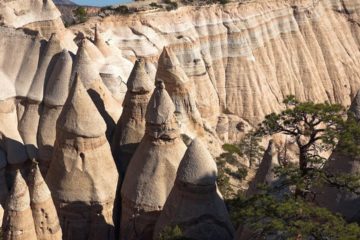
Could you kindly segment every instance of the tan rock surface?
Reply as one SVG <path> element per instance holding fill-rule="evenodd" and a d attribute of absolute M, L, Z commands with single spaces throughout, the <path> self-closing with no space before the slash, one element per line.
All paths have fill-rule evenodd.
<path fill-rule="evenodd" d="M 3 223 L 2 227 L 4 240 L 37 240 L 32 212 L 30 206 L 30 198 L 29 191 L 28 187 L 19 170 L 16 173 L 16 174 L 12 189 L 10 193 L 9 197 L 5 206 L 5 210 Z"/>
<path fill-rule="evenodd" d="M 146 121 L 146 133 L 131 160 L 126 173 L 121 190 L 122 202 L 121 235 L 121 239 L 147 239 L 151 238 L 156 221 L 173 186 L 177 169 L 186 149 L 185 145 L 182 141 L 179 135 L 179 128 L 175 120 L 174 114 L 175 108 L 170 97 L 166 91 L 162 82 L 158 82 L 150 100 L 145 117 Z M 135 178 L 132 176 L 139 176 Z"/>
<path fill-rule="evenodd" d="M 60 226 L 59 220 L 54 203 L 53 202 L 50 191 L 48 187 L 43 178 L 39 168 L 37 163 L 30 173 L 29 178 L 30 201 L 37 237 L 38 240 L 62 240 L 62 232 Z"/>
<path fill-rule="evenodd" d="M 79 78 L 75 78 L 75 82 L 71 89 L 69 96 L 64 106 L 57 123 L 57 130 L 53 158 L 47 174 L 46 181 L 52 193 L 53 199 L 57 208 L 63 232 L 63 239 L 113 239 L 114 235 L 112 214 L 118 176 L 115 164 L 111 154 L 110 147 L 105 137 L 106 125 Z"/>
<path fill-rule="evenodd" d="M 196 95 L 193 81 L 189 79 L 184 71 L 181 66 L 176 56 L 173 51 L 169 48 L 165 47 L 162 53 L 159 58 L 158 64 L 158 68 L 156 74 L 156 81 L 163 81 L 167 90 L 173 101 L 175 106 L 175 113 L 176 117 L 180 124 L 182 131 L 189 136 L 194 137 L 198 134 L 201 134 L 202 126 L 202 120 L 199 112 L 196 105 Z"/>
<path fill-rule="evenodd" d="M 166 227 L 170 227 L 179 226 L 184 236 L 191 239 L 233 239 L 234 229 L 232 225 L 223 199 L 216 186 L 217 170 L 216 163 L 204 145 L 200 140 L 194 139 L 188 148 L 181 162 L 178 170 L 176 176 L 175 184 L 166 202 L 162 212 L 156 224 L 153 238 L 157 238 Z"/>
<path fill-rule="evenodd" d="M 151 96 L 154 87 L 149 75 L 147 73 L 145 69 L 145 63 L 143 59 L 136 60 L 136 62 L 127 82 L 127 87 L 128 89 L 123 104 L 123 112 L 117 124 L 114 136 L 112 142 L 112 152 L 118 167 L 123 177 L 127 168 L 128 164 L 138 145 L 144 136 L 145 132 L 145 117 L 147 106 Z"/>
<path fill-rule="evenodd" d="M 45 89 L 43 111 L 40 117 L 37 140 L 39 149 L 38 156 L 39 165 L 45 174 L 52 158 L 52 151 L 56 136 L 56 122 L 68 96 L 69 90 L 70 79 L 72 68 L 72 59 L 69 52 L 67 50 L 63 50 L 60 54 L 55 65 Z"/>
<path fill-rule="evenodd" d="M 224 6 L 214 5 L 199 7 L 182 7 L 175 11 L 138 13 L 131 16 L 109 16 L 100 21 L 104 40 L 120 48 L 126 57 L 142 56 L 154 60 L 154 65 L 164 46 L 170 46 L 178 58 L 188 77 L 195 82 L 198 108 L 203 117 L 211 120 L 212 126 L 218 121 L 212 118 L 225 110 L 251 122 L 258 122 L 267 114 L 281 109 L 283 96 L 294 93 L 299 100 L 306 100 L 340 102 L 345 105 L 350 105 L 350 95 L 354 96 L 359 86 L 359 28 L 356 24 L 359 18 L 360 5 L 352 1 L 329 0 L 321 1 L 303 0 L 299 1 L 255 1 L 243 4 L 233 3 Z"/>

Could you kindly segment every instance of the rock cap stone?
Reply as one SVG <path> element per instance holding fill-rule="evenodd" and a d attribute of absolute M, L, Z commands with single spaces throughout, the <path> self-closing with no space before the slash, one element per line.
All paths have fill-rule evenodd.
<path fill-rule="evenodd" d="M 57 128 L 65 132 L 71 133 L 78 136 L 87 137 L 98 137 L 104 135 L 106 129 L 106 125 L 104 121 L 82 83 L 79 75 L 76 75 L 73 85 L 67 100 L 57 122 Z"/>
<path fill-rule="evenodd" d="M 167 91 L 166 91 L 164 83 L 162 81 L 158 81 L 157 83 L 156 81 L 156 87 L 147 107 L 147 112 L 145 118 L 147 123 L 159 125 L 163 124 L 169 121 L 173 118 L 175 110 L 175 107 Z"/>
<path fill-rule="evenodd" d="M 8 199 L 7 205 L 7 209 L 13 211 L 23 211 L 29 208 L 30 208 L 30 199 L 29 190 L 27 185 L 19 169 L 16 172 L 15 178 L 12 189 L 11 190 L 10 195 Z"/>
<path fill-rule="evenodd" d="M 205 145 L 198 139 L 194 139 L 191 143 L 186 152 L 179 166 L 177 174 L 177 181 L 182 181 L 180 182 L 196 185 L 206 186 L 211 185 L 215 185 L 217 176 L 217 167 L 215 162 Z"/>
<path fill-rule="evenodd" d="M 153 88 L 153 86 L 151 82 L 150 77 L 146 71 L 145 67 L 145 63 L 144 59 L 140 58 L 138 59 L 137 59 L 131 73 L 127 82 L 127 86 L 128 90 L 129 91 L 133 93 L 146 93 L 150 92 Z"/>

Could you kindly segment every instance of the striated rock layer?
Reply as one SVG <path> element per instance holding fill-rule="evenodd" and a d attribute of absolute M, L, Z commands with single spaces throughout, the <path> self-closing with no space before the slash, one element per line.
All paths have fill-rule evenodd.
<path fill-rule="evenodd" d="M 359 49 L 360 39 L 359 17 L 360 5 L 357 1 L 326 0 L 322 1 L 301 0 L 297 1 L 274 1 L 242 3 L 235 3 L 197 7 L 182 7 L 175 11 L 148 13 L 139 13 L 135 15 L 106 17 L 101 22 L 102 29 L 106 29 L 102 34 L 104 39 L 119 47 L 129 59 L 135 55 L 152 59 L 154 66 L 164 46 L 169 45 L 175 53 L 189 78 L 194 81 L 198 107 L 202 117 L 215 124 L 214 119 L 222 112 L 235 114 L 251 122 L 261 121 L 265 114 L 281 110 L 283 97 L 293 93 L 299 100 L 305 100 L 338 102 L 346 105 L 350 105 L 350 95 L 354 96 L 360 84 L 360 53 Z"/>
<path fill-rule="evenodd" d="M 84 239 L 114 239 L 113 213 L 112 215 L 118 177 L 118 175 L 108 142 L 105 135 L 106 125 L 83 85 L 80 78 L 76 77 L 68 98 L 57 122 L 57 130 L 53 158 L 47 174 L 46 181 L 50 189 L 58 212 L 63 233 L 63 239 L 67 240 Z"/>

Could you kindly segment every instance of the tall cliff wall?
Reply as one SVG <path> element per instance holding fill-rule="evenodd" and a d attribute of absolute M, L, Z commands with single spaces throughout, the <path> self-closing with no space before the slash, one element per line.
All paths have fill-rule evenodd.
<path fill-rule="evenodd" d="M 165 12 L 141 13 L 135 15 L 107 17 L 101 21 L 100 28 L 106 40 L 121 49 L 124 56 L 130 59 L 135 55 L 147 57 L 149 71 L 153 72 L 154 66 L 164 45 L 172 46 L 190 78 L 194 79 L 197 89 L 197 101 L 202 115 L 206 117 L 217 116 L 220 112 L 233 113 L 252 122 L 260 121 L 267 113 L 280 110 L 282 99 L 289 94 L 294 94 L 302 100 L 339 102 L 347 106 L 360 86 L 360 2 L 351 0 L 300 0 L 296 1 L 261 1 L 242 4 L 236 3 L 198 7 L 183 7 L 175 11 Z M 76 32 L 80 27 L 75 27 Z M 89 21 L 88 26 L 93 25 Z"/>
<path fill-rule="evenodd" d="M 218 116 L 222 113 L 233 113 L 253 123 L 260 121 L 267 113 L 280 110 L 282 99 L 289 94 L 294 94 L 302 100 L 339 102 L 347 106 L 360 86 L 360 2 L 351 0 L 284 0 L 282 1 L 257 1 L 246 3 L 232 3 L 225 5 L 211 5 L 199 7 L 190 6 L 182 7 L 174 11 L 148 12 L 119 16 L 92 19 L 85 24 L 75 26 L 63 32 L 60 38 L 62 46 L 74 51 L 74 47 L 69 43 L 78 31 L 82 31 L 88 36 L 93 37 L 95 23 L 98 23 L 99 29 L 104 39 L 114 51 L 112 56 L 94 59 L 100 72 L 109 71 L 123 81 L 127 79 L 136 56 L 145 57 L 147 70 L 154 77 L 158 58 L 164 46 L 169 45 L 175 52 L 190 79 L 195 81 L 197 96 L 197 104 L 203 118 L 207 119 L 212 125 L 216 125 Z M 16 96 L 26 96 L 27 88 L 31 85 L 32 77 L 42 57 L 40 38 L 24 33 L 15 32 L 11 29 L 0 29 L 0 84 L 6 88 L 0 91 L 0 100 Z M 49 32 L 62 30 L 63 26 L 53 29 L 44 28 L 44 22 L 36 17 L 31 21 L 23 22 L 23 27 Z M 57 11 L 51 10 L 51 19 L 58 19 Z M 3 3 L 8 5 L 17 0 Z M 14 23 L 7 26 L 14 27 Z"/>

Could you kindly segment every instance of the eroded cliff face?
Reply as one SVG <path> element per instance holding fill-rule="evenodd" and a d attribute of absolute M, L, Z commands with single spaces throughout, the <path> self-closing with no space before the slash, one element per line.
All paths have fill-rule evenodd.
<path fill-rule="evenodd" d="M 199 7 L 190 6 L 182 7 L 174 11 L 144 12 L 129 15 L 92 18 L 86 23 L 66 29 L 60 21 L 59 12 L 50 0 L 46 1 L 34 0 L 22 6 L 18 0 L 1 2 L 0 12 L 2 25 L 0 31 L 0 100 L 17 98 L 34 100 L 39 103 L 43 97 L 43 92 L 52 72 L 52 67 L 58 55 L 55 51 L 48 67 L 40 65 L 49 57 L 44 52 L 51 32 L 56 32 L 59 39 L 60 49 L 65 48 L 75 54 L 77 49 L 74 40 L 79 31 L 92 40 L 95 36 L 95 23 L 102 37 L 86 43 L 86 51 L 94 71 L 99 73 L 104 83 L 112 92 L 120 107 L 125 91 L 119 90 L 128 79 L 136 57 L 144 57 L 145 67 L 153 81 L 155 78 L 158 58 L 164 46 L 169 46 L 176 55 L 183 69 L 195 86 L 196 103 L 204 122 L 204 126 L 211 132 L 221 128 L 223 132 L 230 132 L 229 125 L 233 130 L 242 117 L 254 126 L 267 114 L 281 109 L 284 96 L 294 93 L 299 100 L 325 101 L 336 102 L 347 105 L 360 87 L 360 2 L 351 0 L 299 0 L 234 3 L 223 5 L 210 5 Z M 38 34 L 24 30 L 17 30 L 13 28 L 25 28 L 40 31 Z M 22 108 L 17 107 L 18 119 L 23 115 Z M 36 96 L 30 90 L 35 87 L 39 90 Z M 228 123 L 226 129 L 220 124 L 224 121 Z M 42 70 L 42 78 L 36 77 Z M 14 9 L 24 9 L 17 13 Z"/>
<path fill-rule="evenodd" d="M 101 21 L 100 28 L 106 40 L 121 49 L 123 54 L 130 60 L 134 55 L 146 57 L 149 63 L 148 69 L 153 72 L 154 66 L 164 45 L 170 45 L 176 53 L 188 76 L 194 80 L 197 92 L 197 103 L 202 116 L 213 122 L 220 112 L 233 113 L 253 123 L 261 120 L 268 112 L 279 111 L 284 95 L 293 94 L 301 100 L 338 102 L 347 106 L 360 86 L 359 56 L 360 34 L 360 2 L 349 0 L 328 0 L 316 1 L 302 0 L 298 1 L 263 1 L 242 4 L 232 3 L 224 6 L 216 5 L 197 7 L 183 7 L 175 11 L 135 14 L 137 15 L 107 17 Z M 88 26 L 92 26 L 91 21 Z"/>

